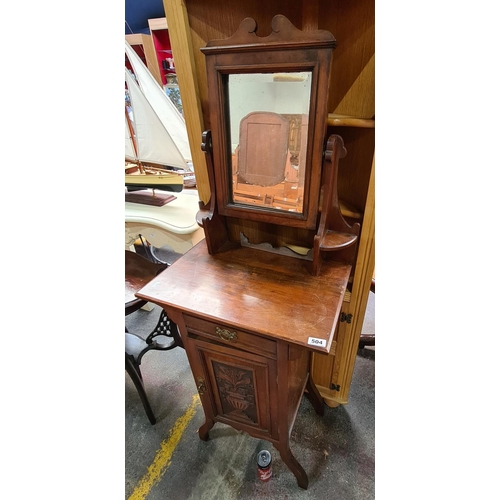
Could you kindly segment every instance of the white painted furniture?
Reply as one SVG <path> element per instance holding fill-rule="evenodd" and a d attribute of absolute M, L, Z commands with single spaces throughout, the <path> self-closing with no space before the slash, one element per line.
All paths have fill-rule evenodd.
<path fill-rule="evenodd" d="M 159 248 L 168 244 L 175 252 L 184 253 L 204 238 L 203 229 L 199 227 L 196 221 L 196 215 L 199 209 L 198 194 L 197 190 L 186 190 L 180 193 L 175 193 L 176 199 L 162 207 L 158 207 L 125 202 L 125 246 L 127 250 L 141 234 L 151 245 Z"/>

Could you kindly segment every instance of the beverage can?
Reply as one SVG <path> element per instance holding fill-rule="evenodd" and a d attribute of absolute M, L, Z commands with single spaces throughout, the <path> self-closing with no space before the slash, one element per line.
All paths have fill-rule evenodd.
<path fill-rule="evenodd" d="M 258 453 L 257 457 L 257 461 L 259 478 L 264 482 L 269 481 L 272 475 L 272 457 L 269 451 L 263 450 Z"/>

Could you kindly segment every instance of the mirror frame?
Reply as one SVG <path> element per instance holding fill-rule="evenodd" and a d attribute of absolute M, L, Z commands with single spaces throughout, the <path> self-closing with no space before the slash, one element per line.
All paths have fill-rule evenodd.
<path fill-rule="evenodd" d="M 233 36 L 227 39 L 210 41 L 202 50 L 206 57 L 208 90 L 216 198 L 219 214 L 227 216 L 310 229 L 316 228 L 320 194 L 322 162 L 327 121 L 327 106 L 332 52 L 337 43 L 334 36 L 326 30 L 308 31 L 297 30 L 285 16 L 277 15 L 272 19 L 272 33 L 266 37 L 256 36 L 257 23 L 251 18 L 244 19 Z M 302 213 L 234 202 L 232 198 L 232 173 L 228 84 L 229 74 L 299 72 L 310 71 L 312 75 L 305 170 L 303 206 Z"/>

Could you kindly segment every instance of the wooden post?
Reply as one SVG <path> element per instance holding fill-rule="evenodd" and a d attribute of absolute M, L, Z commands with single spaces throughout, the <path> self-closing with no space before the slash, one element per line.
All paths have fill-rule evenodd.
<path fill-rule="evenodd" d="M 207 204 L 210 198 L 210 190 L 205 156 L 201 149 L 202 134 L 205 129 L 201 109 L 197 79 L 195 74 L 196 68 L 194 60 L 192 44 L 187 12 L 184 0 L 164 0 L 164 6 L 169 32 L 169 36 L 174 56 L 179 86 L 192 156 L 196 179 L 198 192 L 200 200 Z"/>

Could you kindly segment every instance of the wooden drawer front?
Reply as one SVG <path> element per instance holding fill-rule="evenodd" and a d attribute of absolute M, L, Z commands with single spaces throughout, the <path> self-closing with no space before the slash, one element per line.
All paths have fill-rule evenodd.
<path fill-rule="evenodd" d="M 261 355 L 276 359 L 276 342 L 272 340 L 265 338 L 239 330 L 225 327 L 221 325 L 197 318 L 185 315 L 184 318 L 188 333 L 202 336 L 216 341 L 221 344 L 241 349 Z"/>

